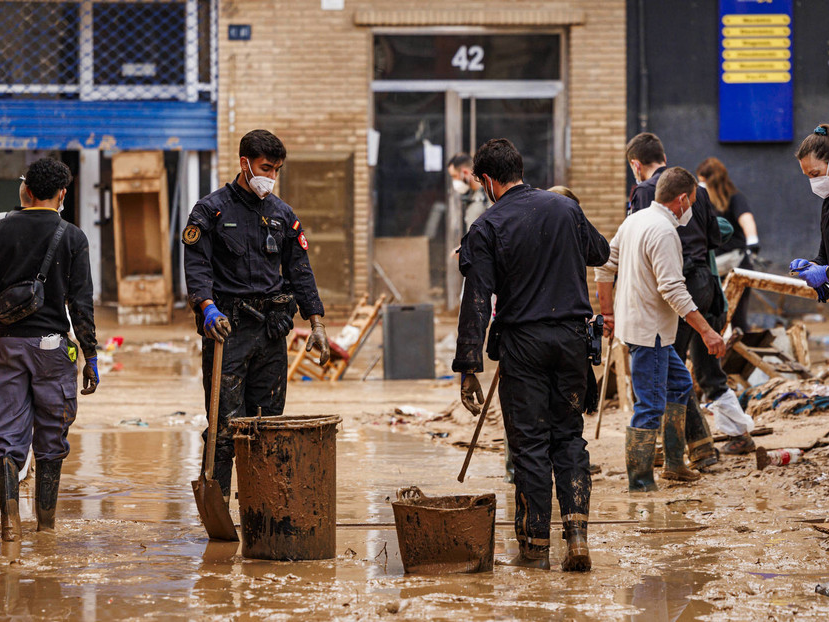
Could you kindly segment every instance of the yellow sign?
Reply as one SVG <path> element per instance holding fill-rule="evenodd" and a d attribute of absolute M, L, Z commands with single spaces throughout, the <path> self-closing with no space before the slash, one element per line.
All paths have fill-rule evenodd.
<path fill-rule="evenodd" d="M 723 81 L 730 84 L 749 83 L 787 83 L 791 81 L 791 74 L 787 72 L 725 72 L 722 77 Z"/>
<path fill-rule="evenodd" d="M 766 50 L 739 49 L 735 50 L 723 50 L 723 60 L 787 60 L 791 58 L 791 51 L 787 49 Z"/>
<path fill-rule="evenodd" d="M 723 71 L 791 71 L 791 63 L 788 61 L 727 61 L 722 64 Z"/>
<path fill-rule="evenodd" d="M 783 14 L 751 15 L 742 15 L 737 14 L 733 15 L 724 15 L 722 21 L 725 26 L 788 26 L 791 22 L 790 16 Z"/>
<path fill-rule="evenodd" d="M 786 38 L 732 38 L 723 40 L 723 48 L 740 48 L 744 49 L 749 48 L 788 48 L 792 45 L 790 39 Z"/>
<path fill-rule="evenodd" d="M 724 27 L 722 33 L 724 37 L 789 37 L 791 34 L 791 29 L 788 27 L 767 27 Z"/>

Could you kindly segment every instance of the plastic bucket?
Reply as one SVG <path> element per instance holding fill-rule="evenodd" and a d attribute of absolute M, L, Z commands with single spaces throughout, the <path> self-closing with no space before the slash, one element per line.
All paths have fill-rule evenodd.
<path fill-rule="evenodd" d="M 485 572 L 493 570 L 496 498 L 494 494 L 432 497 L 427 497 L 416 487 L 398 489 L 397 501 L 392 503 L 399 546 L 405 573 L 438 574 Z"/>
<path fill-rule="evenodd" d="M 320 416 L 290 416 L 239 418 L 230 421 L 234 434 L 241 523 L 242 555 L 247 558 L 277 560 L 304 560 L 327 559 L 335 557 L 336 535 L 336 430 L 341 418 L 335 415 Z"/>

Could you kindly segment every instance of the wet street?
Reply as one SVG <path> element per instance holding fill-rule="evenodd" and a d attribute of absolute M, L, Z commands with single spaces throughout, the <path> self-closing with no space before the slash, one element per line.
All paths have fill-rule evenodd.
<path fill-rule="evenodd" d="M 593 420 L 587 422 L 591 460 L 604 467 L 594 479 L 589 538 L 594 570 L 586 574 L 563 574 L 557 567 L 565 549 L 553 524 L 552 571 L 522 570 L 497 564 L 518 552 L 510 520 L 513 515 L 512 487 L 503 482 L 503 456 L 495 452 L 476 452 L 464 485 L 455 481 L 465 452 L 411 425 L 392 425 L 360 414 L 389 412 L 396 405 L 408 404 L 438 412 L 457 397 L 455 380 L 401 382 L 359 381 L 359 373 L 337 384 L 302 382 L 290 384 L 286 414 L 339 414 L 344 418 L 337 435 L 337 558 L 310 562 L 273 562 L 242 558 L 240 544 L 209 542 L 198 517 L 190 482 L 198 476 L 204 415 L 197 355 L 190 341 L 170 341 L 176 351 L 149 355 L 127 348 L 114 359 L 123 369 L 106 373 L 98 394 L 81 397 L 79 418 L 70 435 L 72 451 L 63 469 L 56 535 L 36 534 L 32 503 L 33 480 L 21 485 L 22 542 L 3 545 L 0 561 L 0 618 L 14 620 L 472 620 L 618 620 L 670 622 L 692 620 L 828 620 L 829 598 L 814 593 L 816 584 L 829 580 L 826 561 L 829 538 L 809 525 L 829 515 L 825 486 L 829 450 L 816 449 L 798 465 L 756 471 L 753 456 L 731 458 L 695 485 L 662 484 L 659 493 L 628 495 L 622 449 L 626 414 L 608 411 L 600 441 L 593 441 Z M 399 487 L 417 485 L 426 495 L 496 493 L 495 571 L 470 575 L 420 576 L 403 574 L 391 504 Z M 474 419 L 465 419 L 451 438 L 469 439 Z M 231 514 L 238 525 L 238 504 L 231 500 Z"/>

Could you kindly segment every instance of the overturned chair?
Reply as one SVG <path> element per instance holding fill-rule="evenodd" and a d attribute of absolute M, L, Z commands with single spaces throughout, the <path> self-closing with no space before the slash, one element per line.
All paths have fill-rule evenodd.
<path fill-rule="evenodd" d="M 287 373 L 287 380 L 290 381 L 296 377 L 308 376 L 321 380 L 328 380 L 335 382 L 340 379 L 379 319 L 381 308 L 386 298 L 384 293 L 373 303 L 368 303 L 369 297 L 367 292 L 361 298 L 349 317 L 341 335 L 347 337 L 348 347 L 343 347 L 330 337 L 328 338 L 331 354 L 330 359 L 324 366 L 318 363 L 319 351 L 316 347 L 307 353 L 305 348 L 311 331 L 306 329 L 295 329 L 289 338 L 288 345 L 288 354 L 294 356 Z"/>

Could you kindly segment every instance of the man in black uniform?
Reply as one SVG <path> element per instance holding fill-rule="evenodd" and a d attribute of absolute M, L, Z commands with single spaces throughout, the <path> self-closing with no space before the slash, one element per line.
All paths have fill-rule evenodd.
<path fill-rule="evenodd" d="M 718 320 L 723 311 L 721 290 L 709 263 L 709 251 L 719 247 L 721 238 L 715 210 L 705 189 L 698 186 L 691 220 L 686 226 L 678 228 L 684 260 L 683 272 L 687 288 L 699 310 L 715 329 L 719 329 Z M 638 184 L 631 195 L 628 214 L 650 207 L 654 199 L 657 181 L 667 167 L 664 148 L 659 138 L 651 133 L 641 133 L 630 140 L 626 147 L 626 159 Z M 715 400 L 728 390 L 727 377 L 718 358 L 710 354 L 702 339 L 684 319 L 680 318 L 674 348 L 681 360 L 685 361 L 689 351 L 697 381 L 710 399 Z M 692 468 L 703 468 L 718 462 L 710 429 L 700 410 L 696 396 L 692 394 L 687 407 L 684 434 Z"/>
<path fill-rule="evenodd" d="M 35 504 L 38 531 L 53 531 L 62 462 L 71 450 L 66 435 L 77 413 L 77 346 L 68 339 L 69 324 L 66 308 L 85 359 L 83 395 L 94 393 L 98 380 L 92 285 L 87 238 L 80 229 L 62 220 L 59 214 L 72 175 L 66 165 L 51 158 L 42 158 L 33 163 L 26 174 L 26 183 L 20 189 L 22 209 L 10 212 L 0 223 L 0 292 L 6 293 L 10 286 L 37 278 L 43 282 L 44 299 L 41 308 L 8 324 L 0 323 L 0 501 L 2 515 L 2 540 L 11 542 L 20 536 L 18 474 L 26 459 L 31 444 L 36 461 Z M 39 274 L 49 248 L 56 238 L 57 242 L 51 262 L 44 274 Z M 0 308 L 5 314 L 8 301 L 4 296 Z"/>
<path fill-rule="evenodd" d="M 312 331 L 306 350 L 318 347 L 321 365 L 329 359 L 329 345 L 321 319 L 324 313 L 307 253 L 308 243 L 299 221 L 290 207 L 272 193 L 276 176 L 286 157 L 286 150 L 278 138 L 266 130 L 254 130 L 245 135 L 240 142 L 240 172 L 233 182 L 201 199 L 194 206 L 183 234 L 185 274 L 190 302 L 196 314 L 198 331 L 203 337 L 202 360 L 206 410 L 209 406 L 213 356 L 213 339 L 224 342 L 215 471 L 225 498 L 229 499 L 234 449 L 229 419 L 255 415 L 260 407 L 263 416 L 282 415 L 285 402 L 287 366 L 286 336 L 293 327 L 293 316 L 298 308 L 303 319 L 310 319 Z"/>
<path fill-rule="evenodd" d="M 563 570 L 589 570 L 591 564 L 586 539 L 591 483 L 582 416 L 588 373 L 588 350 L 587 321 L 592 315 L 586 280 L 586 265 L 601 266 L 609 256 L 609 244 L 587 220 L 577 203 L 563 196 L 523 184 L 523 157 L 507 139 L 492 139 L 480 147 L 474 158 L 474 172 L 494 205 L 475 221 L 461 243 L 460 269 L 466 279 L 459 320 L 457 348 L 452 370 L 462 373 L 461 396 L 465 407 L 477 415 L 483 395 L 475 373 L 483 371 L 482 346 L 491 314 L 491 294 L 497 295 L 497 311 L 486 349 L 491 359 L 500 361 L 500 396 L 508 442 L 515 466 L 516 505 L 515 528 L 521 553 L 510 564 L 549 569 L 550 528 L 553 472 L 568 551 L 562 563 Z"/>

